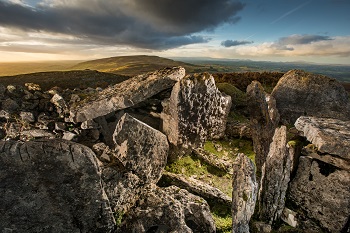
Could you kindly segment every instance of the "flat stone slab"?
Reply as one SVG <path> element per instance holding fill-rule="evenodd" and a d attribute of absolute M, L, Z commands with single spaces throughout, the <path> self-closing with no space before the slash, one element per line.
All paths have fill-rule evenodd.
<path fill-rule="evenodd" d="M 350 121 L 343 121 L 336 119 L 323 118 L 307 117 L 303 116 L 298 118 L 294 126 L 300 131 L 302 131 L 307 140 L 316 146 L 319 152 L 338 156 L 346 160 L 350 161 Z"/>
<path fill-rule="evenodd" d="M 147 99 L 157 94 L 162 91 L 172 87 L 177 82 L 181 80 L 185 75 L 185 69 L 182 67 L 175 67 L 173 68 L 167 68 L 153 72 L 136 76 L 116 85 L 109 87 L 98 93 L 90 96 L 71 107 L 70 112 L 70 119 L 74 122 L 81 122 L 103 116 L 115 111 L 130 107 Z"/>

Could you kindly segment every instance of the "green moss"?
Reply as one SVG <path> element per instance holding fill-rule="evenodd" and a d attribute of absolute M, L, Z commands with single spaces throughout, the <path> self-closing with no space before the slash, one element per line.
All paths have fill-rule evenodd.
<path fill-rule="evenodd" d="M 174 162 L 167 165 L 165 169 L 166 170 L 173 173 L 178 174 L 182 174 L 188 177 L 194 175 L 200 175 L 207 174 L 208 172 L 207 167 L 202 165 L 201 161 L 200 160 L 187 155 Z"/>
<path fill-rule="evenodd" d="M 234 147 L 238 148 L 238 153 L 243 153 L 248 157 L 255 163 L 255 155 L 253 147 L 253 145 L 252 141 L 244 139 L 233 139 L 232 138 L 231 143 Z"/>

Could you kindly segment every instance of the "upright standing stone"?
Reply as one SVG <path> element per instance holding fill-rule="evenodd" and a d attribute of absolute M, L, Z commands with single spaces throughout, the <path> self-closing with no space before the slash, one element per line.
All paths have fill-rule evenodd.
<path fill-rule="evenodd" d="M 255 166 L 253 162 L 246 156 L 240 152 L 233 165 L 233 181 L 232 186 L 233 190 L 232 195 L 232 213 L 233 223 L 232 222 L 233 229 L 232 233 L 249 233 L 249 223 L 250 219 L 254 212 L 257 197 L 258 189 L 258 185 L 256 179 L 255 170 Z"/>
<path fill-rule="evenodd" d="M 287 142 L 287 131 L 286 126 L 282 126 L 276 129 L 273 138 L 267 158 L 262 170 L 262 175 L 259 193 L 259 213 L 260 219 L 267 223 L 271 224 L 280 217 L 284 208 L 286 192 L 287 190 L 291 172 L 293 159 L 292 159 L 290 154 L 289 149 Z"/>
<path fill-rule="evenodd" d="M 270 144 L 276 128 L 279 122 L 279 115 L 274 98 L 264 92 L 262 85 L 258 81 L 253 81 L 247 88 L 248 107 L 250 114 L 251 133 L 253 141 L 254 150 L 256 154 L 255 159 L 257 170 L 258 175 L 262 174 L 261 173 L 261 169 L 266 159 L 266 157 L 269 152 Z"/>

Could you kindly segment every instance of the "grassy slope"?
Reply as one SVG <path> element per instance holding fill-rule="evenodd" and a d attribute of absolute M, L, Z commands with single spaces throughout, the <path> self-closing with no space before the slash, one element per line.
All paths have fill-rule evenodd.
<path fill-rule="evenodd" d="M 47 90 L 55 86 L 61 87 L 62 89 L 68 88 L 73 89 L 75 88 L 100 87 L 104 88 L 111 84 L 115 84 L 124 81 L 130 77 L 125 76 L 95 71 L 91 71 L 87 70 L 80 71 L 74 70 L 76 71 L 65 71 L 45 72 L 26 74 L 12 76 L 8 76 L 0 77 L 0 83 L 5 86 L 10 84 L 13 85 L 24 85 L 24 83 L 30 83 L 30 82 L 39 84 L 43 90 Z"/>
<path fill-rule="evenodd" d="M 182 66 L 185 68 L 188 73 L 190 73 L 198 71 L 202 71 L 202 66 L 176 61 L 170 59 L 153 56 L 139 55 L 141 56 L 128 56 L 114 57 L 95 60 L 80 63 L 72 67 L 72 69 L 84 69 L 97 70 L 103 72 L 107 72 L 131 76 L 137 75 L 143 73 L 152 71 L 167 67 Z"/>
<path fill-rule="evenodd" d="M 70 68 L 81 61 L 46 61 L 48 62 L 42 61 L 44 62 L 1 62 L 0 65 L 0 76 L 6 76 L 22 74 L 38 72 L 59 71 L 71 70 L 70 69 Z"/>

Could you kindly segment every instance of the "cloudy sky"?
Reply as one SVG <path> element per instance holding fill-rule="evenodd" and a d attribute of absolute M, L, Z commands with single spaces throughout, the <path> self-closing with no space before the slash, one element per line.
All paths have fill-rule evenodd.
<path fill-rule="evenodd" d="M 282 61 L 304 61 L 326 63 L 350 64 L 350 0 L 183 0 L 0 0 L 0 61 L 47 60 L 64 60 L 71 59 L 86 60 L 111 56 L 145 54 L 167 57 L 203 57 Z"/>

